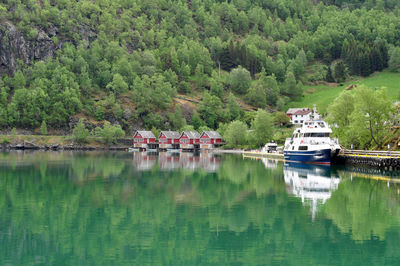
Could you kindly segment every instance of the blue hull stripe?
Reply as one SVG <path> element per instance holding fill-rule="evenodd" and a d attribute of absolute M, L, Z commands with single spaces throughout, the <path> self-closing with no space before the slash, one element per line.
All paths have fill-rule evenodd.
<path fill-rule="evenodd" d="M 329 164 L 331 161 L 331 150 L 329 149 L 324 149 L 326 150 L 310 151 L 284 151 L 284 154 L 285 160 L 295 162 L 319 163 L 324 164 Z"/>

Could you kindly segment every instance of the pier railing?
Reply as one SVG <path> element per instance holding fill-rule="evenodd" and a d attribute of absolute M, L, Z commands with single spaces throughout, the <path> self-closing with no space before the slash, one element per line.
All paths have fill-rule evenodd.
<path fill-rule="evenodd" d="M 399 157 L 400 159 L 400 152 L 398 151 L 377 151 L 359 150 L 352 150 L 342 149 L 340 153 L 342 155 L 351 155 L 358 156 L 356 155 L 373 156 L 379 157 L 381 156 L 388 157 L 386 156 L 393 157 Z"/>

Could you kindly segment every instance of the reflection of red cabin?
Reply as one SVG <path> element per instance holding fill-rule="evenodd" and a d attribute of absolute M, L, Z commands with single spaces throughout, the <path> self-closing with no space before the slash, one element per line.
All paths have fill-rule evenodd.
<path fill-rule="evenodd" d="M 221 164 L 221 157 L 215 155 L 211 153 L 200 153 L 200 164 L 202 169 L 208 172 L 217 172 L 217 171 Z"/>
<path fill-rule="evenodd" d="M 156 138 L 154 134 L 150 131 L 137 131 L 134 136 L 133 139 L 135 149 L 136 148 L 149 148 L 149 145 L 154 144 L 152 145 L 156 144 Z"/>
<path fill-rule="evenodd" d="M 200 148 L 203 149 L 209 149 L 213 148 L 222 144 L 222 138 L 220 134 L 216 131 L 204 131 L 200 137 Z"/>
<path fill-rule="evenodd" d="M 159 138 L 159 148 L 162 149 L 169 149 L 174 148 L 178 149 L 179 147 L 179 145 L 180 133 L 175 131 L 161 131 Z"/>
<path fill-rule="evenodd" d="M 137 170 L 141 171 L 148 170 L 152 169 L 152 168 L 155 164 L 157 160 L 156 154 L 152 153 L 144 152 L 136 152 L 134 153 L 133 154 L 133 162 Z"/>
<path fill-rule="evenodd" d="M 183 131 L 181 135 L 179 140 L 180 148 L 183 149 L 196 149 L 199 147 L 200 139 L 200 135 L 198 132 L 194 131 Z"/>
<path fill-rule="evenodd" d="M 179 163 L 181 168 L 185 169 L 189 169 L 193 170 L 198 168 L 200 165 L 200 158 L 199 156 L 195 156 L 195 154 L 191 152 L 183 152 L 185 153 L 181 153 L 179 159 L 180 157 Z"/>
<path fill-rule="evenodd" d="M 180 158 L 179 155 L 181 154 L 177 153 L 163 152 L 159 152 L 159 159 L 158 161 L 160 169 L 165 170 L 170 170 L 174 169 L 179 168 L 180 164 L 179 163 Z"/>

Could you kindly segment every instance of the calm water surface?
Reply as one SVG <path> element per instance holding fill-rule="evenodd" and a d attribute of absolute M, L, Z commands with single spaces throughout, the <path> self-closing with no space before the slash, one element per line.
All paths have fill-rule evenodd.
<path fill-rule="evenodd" d="M 394 173 L 391 180 L 377 171 L 348 168 L 306 167 L 299 165 L 285 165 L 275 161 L 250 159 L 232 155 L 216 156 L 209 154 L 194 155 L 189 153 L 180 154 L 43 152 L 0 153 L 0 265 L 40 264 L 49 265 L 107 265 L 111 264 L 136 265 L 150 264 L 161 265 L 225 265 L 229 264 L 246 265 L 274 264 L 297 265 L 400 265 L 400 187 Z"/>

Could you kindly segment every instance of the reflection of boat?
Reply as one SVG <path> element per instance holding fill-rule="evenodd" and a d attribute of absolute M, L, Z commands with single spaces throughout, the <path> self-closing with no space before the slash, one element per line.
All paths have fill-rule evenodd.
<path fill-rule="evenodd" d="M 312 208 L 312 213 L 314 218 L 318 204 L 324 204 L 331 196 L 332 191 L 337 190 L 340 179 L 336 174 L 332 173 L 332 170 L 330 166 L 318 165 L 311 165 L 299 163 L 290 163 L 284 165 L 284 178 L 285 182 L 288 186 L 289 192 L 302 200 L 303 204 L 308 205 Z"/>
<path fill-rule="evenodd" d="M 305 121 L 301 128 L 296 128 L 291 138 L 286 139 L 284 147 L 284 152 L 285 160 L 293 162 L 301 162 L 321 164 L 330 164 L 332 158 L 338 154 L 340 150 L 340 146 L 337 139 L 331 138 L 330 135 L 332 131 L 326 122 L 321 120 L 313 120 L 309 121 Z"/>
<path fill-rule="evenodd" d="M 261 160 L 263 163 L 265 167 L 265 168 L 270 169 L 276 169 L 278 165 L 278 160 L 269 159 L 265 158 L 261 158 Z"/>

